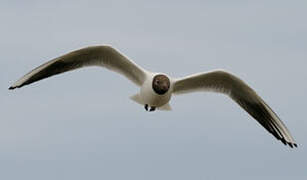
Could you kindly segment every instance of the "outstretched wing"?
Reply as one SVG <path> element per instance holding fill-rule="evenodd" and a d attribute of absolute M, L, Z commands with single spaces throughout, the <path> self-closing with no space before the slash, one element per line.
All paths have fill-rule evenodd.
<path fill-rule="evenodd" d="M 137 65 L 121 54 L 113 48 L 109 46 L 93 46 L 74 51 L 52 60 L 38 67 L 27 74 L 20 79 L 8 89 L 15 89 L 49 77 L 55 75 L 76 69 L 88 66 L 101 66 L 117 72 L 125 76 L 136 84 L 136 85 L 141 86 L 145 80 L 146 76 L 146 71 Z"/>
<path fill-rule="evenodd" d="M 176 94 L 199 91 L 212 91 L 225 94 L 231 97 L 235 101 L 253 117 L 266 129 L 278 139 L 282 141 L 285 145 L 289 145 L 290 147 L 297 146 L 295 142 L 288 129 L 280 119 L 266 103 L 258 96 L 254 90 L 241 80 L 235 76 L 229 73 L 224 71 L 219 70 L 206 73 L 197 74 L 186 77 L 175 81 L 174 86 L 173 92 Z"/>

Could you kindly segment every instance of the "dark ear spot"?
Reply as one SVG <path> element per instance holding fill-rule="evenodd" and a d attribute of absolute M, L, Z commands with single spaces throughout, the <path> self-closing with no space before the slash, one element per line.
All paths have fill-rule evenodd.
<path fill-rule="evenodd" d="M 162 95 L 169 91 L 170 85 L 170 81 L 168 77 L 164 75 L 156 75 L 153 80 L 152 85 L 153 90 L 154 90 L 157 94 Z"/>

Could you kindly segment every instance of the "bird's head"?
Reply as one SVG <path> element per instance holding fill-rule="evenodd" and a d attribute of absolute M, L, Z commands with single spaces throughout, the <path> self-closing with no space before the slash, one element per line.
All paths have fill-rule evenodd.
<path fill-rule="evenodd" d="M 168 92 L 168 91 L 170 87 L 170 82 L 169 78 L 165 75 L 160 74 L 155 76 L 154 75 L 152 86 L 153 89 L 157 94 L 162 95 Z"/>

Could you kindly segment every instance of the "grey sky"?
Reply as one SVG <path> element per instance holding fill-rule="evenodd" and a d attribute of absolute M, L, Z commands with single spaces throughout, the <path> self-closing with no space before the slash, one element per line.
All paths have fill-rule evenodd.
<path fill-rule="evenodd" d="M 16 1 L 0 0 L 0 7 L 0 46 L 1 50 L 0 73 L 0 106 L 1 110 L 0 131 L 0 179 L 11 180 L 97 179 L 120 180 L 124 179 L 139 180 L 178 180 L 247 179 L 307 179 L 306 137 L 307 123 L 305 116 L 306 109 L 307 75 L 306 69 L 307 47 L 307 1 L 303 0 L 215 1 L 153 1 L 149 2 L 141 1 Z M 15 91 L 7 91 L 9 85 L 33 68 L 46 61 L 78 48 L 98 44 L 110 44 L 148 70 L 164 72 L 176 77 L 217 68 L 223 68 L 236 74 L 253 87 L 280 116 L 292 133 L 300 147 L 293 150 L 284 146 L 263 129 L 260 125 L 228 98 L 222 95 L 200 93 L 173 97 L 172 102 L 173 111 L 149 113 L 127 98 L 136 93 L 138 89 L 123 77 L 100 68 L 88 68 L 51 78 Z M 111 83 L 112 91 L 105 89 L 105 83 Z"/>

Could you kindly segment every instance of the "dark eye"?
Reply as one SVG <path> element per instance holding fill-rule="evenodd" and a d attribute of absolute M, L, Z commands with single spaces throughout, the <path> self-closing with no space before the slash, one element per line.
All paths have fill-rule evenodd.
<path fill-rule="evenodd" d="M 160 84 L 160 81 L 158 80 L 155 82 L 158 84 Z"/>

